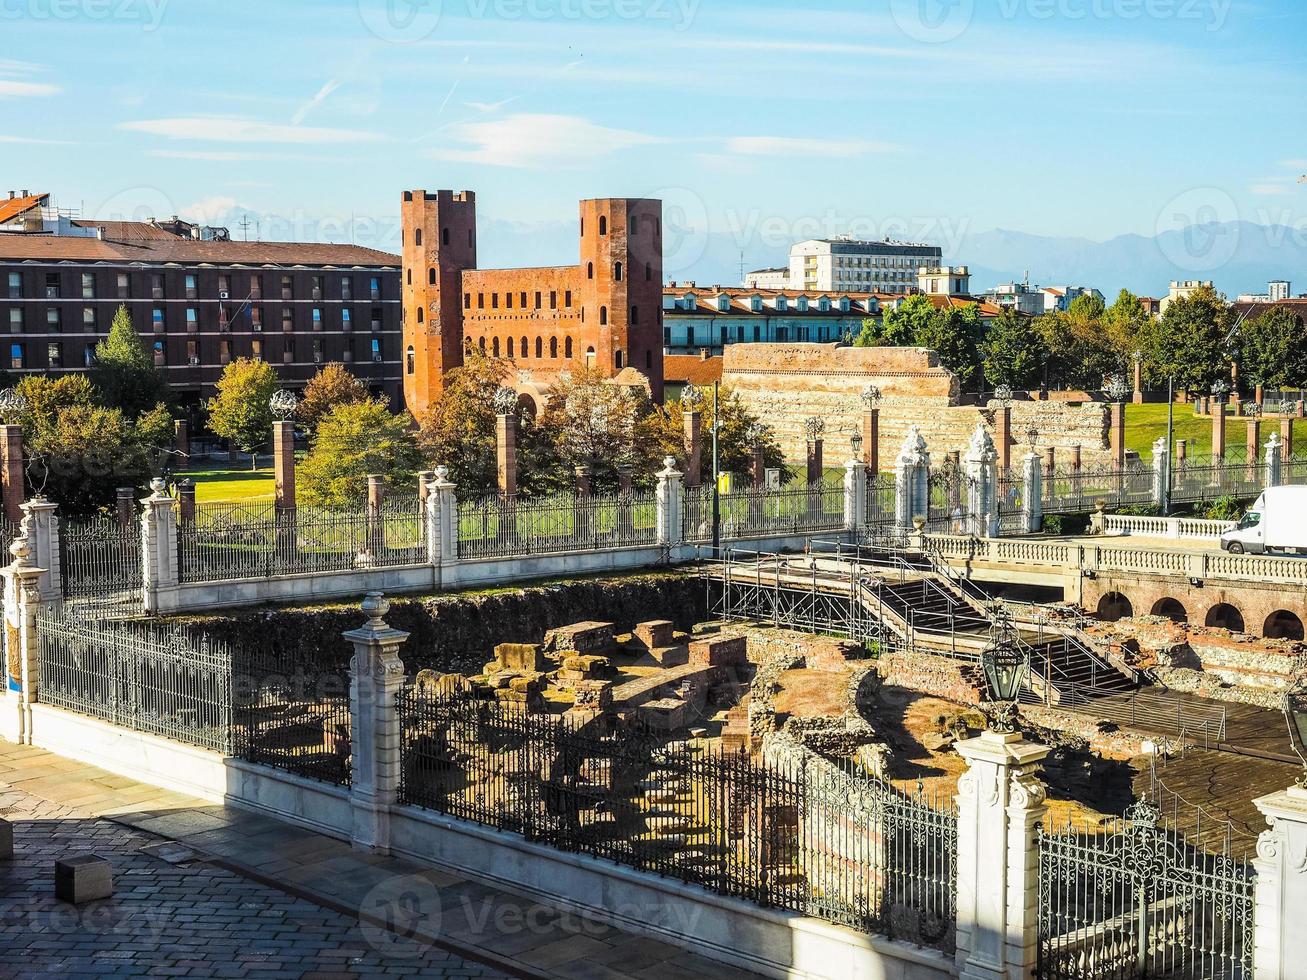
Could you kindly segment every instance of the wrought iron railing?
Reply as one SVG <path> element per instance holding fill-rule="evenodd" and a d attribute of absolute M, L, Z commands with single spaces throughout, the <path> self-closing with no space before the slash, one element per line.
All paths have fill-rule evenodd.
<path fill-rule="evenodd" d="M 1104 501 L 1109 508 L 1150 505 L 1153 499 L 1153 470 L 1140 462 L 1120 468 L 1112 465 L 1055 468 L 1050 475 L 1046 470 L 1041 484 L 1042 508 L 1045 513 L 1087 513 L 1095 509 L 1097 501 Z"/>
<path fill-rule="evenodd" d="M 179 580 L 184 583 L 222 581 L 283 575 L 343 571 L 422 564 L 427 560 L 425 521 L 420 503 L 415 499 L 387 500 L 380 509 L 327 510 L 306 507 L 278 510 L 273 503 L 250 504 L 218 503 L 197 505 L 194 519 L 178 520 Z"/>
<path fill-rule="evenodd" d="M 535 555 L 615 548 L 650 546 L 657 542 L 657 504 L 652 494 L 581 495 L 564 494 L 539 498 L 515 496 L 462 501 L 458 505 L 458 556 L 462 558 Z"/>
<path fill-rule="evenodd" d="M 1042 829 L 1039 835 L 1038 976 L 1047 980 L 1162 977 L 1198 980 L 1253 977 L 1253 873 L 1248 863 L 1224 846 L 1216 853 L 1194 845 L 1162 819 L 1156 805 L 1137 801 L 1122 818 L 1101 826 Z"/>
<path fill-rule="evenodd" d="M 725 752 L 645 731 L 594 724 L 583 726 L 557 716 L 532 713 L 513 703 L 431 698 L 410 689 L 398 697 L 403 737 L 400 801 L 512 832 L 561 850 L 580 852 L 701 886 L 718 893 L 948 950 L 954 944 L 957 826 L 955 811 L 919 795 L 907 795 L 851 764 L 813 766 L 791 758 L 764 763 L 742 752 Z"/>
<path fill-rule="evenodd" d="M 1173 502 L 1201 502 L 1227 496 L 1241 498 L 1257 496 L 1265 486 L 1265 461 L 1231 459 L 1227 456 L 1226 460 L 1209 460 L 1201 462 L 1186 462 L 1175 467 L 1172 474 L 1170 497 Z"/>
<path fill-rule="evenodd" d="M 60 522 L 60 570 L 63 595 L 69 602 L 98 615 L 136 615 L 143 609 L 142 549 L 140 527 L 136 519 L 126 522 L 112 514 Z"/>
<path fill-rule="evenodd" d="M 38 612 L 36 623 L 40 701 L 106 721 L 116 726 L 157 735 L 224 753 L 229 750 L 232 694 L 232 656 L 225 644 L 178 627 L 87 618 L 77 607 L 49 607 Z"/>
<path fill-rule="evenodd" d="M 719 495 L 720 540 L 727 541 L 782 533 L 799 534 L 808 531 L 834 530 L 843 527 L 846 519 L 843 484 L 821 482 L 780 488 L 746 489 Z M 701 487 L 686 492 L 683 514 L 683 532 L 685 540 L 692 543 L 710 542 L 713 537 L 713 496 L 711 487 Z"/>

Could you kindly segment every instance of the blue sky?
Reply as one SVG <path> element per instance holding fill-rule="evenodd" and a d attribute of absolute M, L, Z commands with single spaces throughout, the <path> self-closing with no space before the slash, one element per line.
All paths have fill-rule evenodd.
<path fill-rule="evenodd" d="M 598 196 L 661 196 L 684 236 L 669 246 L 668 272 L 692 278 L 712 245 L 780 260 L 790 239 L 845 232 L 936 241 L 964 262 L 965 236 L 997 228 L 1062 237 L 1146 236 L 1207 218 L 1307 227 L 1307 98 L 1307 5 L 1289 0 L 871 0 L 855 3 L 688 0 L 0 0 L 0 187 L 49 189 L 60 205 L 103 216 L 175 211 L 234 226 L 248 212 L 265 237 L 349 240 L 394 247 L 398 196 L 405 187 L 476 189 L 483 229 L 483 265 L 570 260 L 577 199 Z"/>

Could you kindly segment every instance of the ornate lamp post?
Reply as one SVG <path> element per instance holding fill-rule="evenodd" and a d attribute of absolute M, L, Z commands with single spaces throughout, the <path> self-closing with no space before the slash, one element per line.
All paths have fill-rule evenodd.
<path fill-rule="evenodd" d="M 703 392 L 695 384 L 687 384 L 680 394 L 683 417 L 683 441 L 687 460 L 685 482 L 687 489 L 693 489 L 701 485 L 702 423 L 701 412 L 704 400 Z"/>
<path fill-rule="evenodd" d="M 1132 357 L 1133 365 L 1133 388 L 1132 399 L 1135 404 L 1143 404 L 1142 375 L 1143 352 L 1139 350 L 1135 350 Z"/>
<path fill-rule="evenodd" d="M 873 384 L 866 384 L 860 395 L 863 406 L 863 423 L 862 444 L 865 448 L 866 454 L 863 461 L 867 463 L 869 474 L 873 479 L 879 471 L 879 413 L 882 396 L 881 390 Z"/>
<path fill-rule="evenodd" d="M 296 506 L 296 487 L 294 445 L 294 424 L 292 419 L 298 407 L 299 401 L 295 394 L 289 390 L 279 389 L 269 398 L 269 408 L 275 420 L 273 424 L 273 444 L 275 491 L 275 511 L 280 514 L 288 514 L 294 511 Z"/>
<path fill-rule="evenodd" d="M 1008 734 L 1017 730 L 1018 709 L 1017 704 L 1022 684 L 1029 667 L 1028 655 L 1021 648 L 1016 630 L 1006 612 L 997 606 L 993 614 L 990 642 L 982 652 L 981 657 L 992 729 L 1001 734 Z"/>
<path fill-rule="evenodd" d="M 999 409 L 995 416 L 995 441 L 998 454 L 998 466 L 1003 472 L 1011 469 L 1011 450 L 1013 442 L 1011 423 L 1011 416 L 1014 393 L 1010 385 L 1000 384 L 995 388 L 994 397 L 999 404 Z"/>

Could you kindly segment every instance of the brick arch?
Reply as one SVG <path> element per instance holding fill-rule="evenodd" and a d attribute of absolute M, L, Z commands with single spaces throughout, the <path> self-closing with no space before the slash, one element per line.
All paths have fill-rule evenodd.
<path fill-rule="evenodd" d="M 1227 602 L 1218 602 L 1208 609 L 1205 617 L 1204 626 L 1226 629 L 1235 632 L 1244 632 L 1246 626 L 1242 612 L 1234 605 Z"/>
<path fill-rule="evenodd" d="M 1284 609 L 1279 609 L 1272 612 L 1266 619 L 1263 626 L 1263 636 L 1269 639 L 1284 639 L 1300 641 L 1306 638 L 1302 619 L 1292 611 Z"/>
<path fill-rule="evenodd" d="M 1133 605 L 1124 593 L 1117 591 L 1104 593 L 1099 600 L 1096 612 L 1097 617 L 1102 621 L 1113 622 L 1123 618 L 1133 617 L 1134 613 Z"/>
<path fill-rule="evenodd" d="M 1186 623 L 1188 619 L 1188 613 L 1184 605 L 1180 600 L 1170 596 L 1163 596 L 1156 601 L 1151 608 L 1150 615 L 1166 617 L 1176 623 Z"/>

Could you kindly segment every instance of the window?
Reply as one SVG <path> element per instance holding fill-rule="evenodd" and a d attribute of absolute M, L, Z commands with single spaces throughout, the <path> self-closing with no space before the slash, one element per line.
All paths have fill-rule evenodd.
<path fill-rule="evenodd" d="M 191 307 L 185 309 L 186 332 L 198 332 L 198 309 Z"/>
<path fill-rule="evenodd" d="M 638 227 L 636 215 L 630 215 L 628 219 L 628 235 L 636 235 Z"/>
<path fill-rule="evenodd" d="M 652 268 L 651 263 L 646 263 L 644 271 L 644 278 L 646 282 L 651 281 L 652 275 Z"/>
<path fill-rule="evenodd" d="M 485 337 L 483 336 L 478 339 L 478 347 L 481 352 L 484 353 L 486 348 Z"/>
<path fill-rule="evenodd" d="M 630 325 L 638 325 L 638 306 L 632 305 L 630 311 Z"/>
<path fill-rule="evenodd" d="M 370 345 L 371 358 L 374 363 L 380 363 L 382 360 L 382 355 L 381 342 L 379 338 L 372 338 Z M 412 352 L 411 346 L 408 351 Z"/>
<path fill-rule="evenodd" d="M 93 367 L 95 363 L 95 353 L 96 345 L 93 343 L 84 343 L 83 360 L 84 367 L 89 368 Z"/>
<path fill-rule="evenodd" d="M 55 308 L 49 308 L 46 315 L 48 330 L 55 332 L 61 331 L 61 314 L 59 309 Z"/>
<path fill-rule="evenodd" d="M 383 318 L 383 314 L 381 308 L 372 308 L 371 313 L 371 328 L 372 332 L 380 332 L 382 328 Z"/>
<path fill-rule="evenodd" d="M 478 291 L 477 298 L 477 309 L 485 309 L 485 304 L 484 293 Z"/>
<path fill-rule="evenodd" d="M 520 293 L 520 308 L 524 310 L 527 308 L 527 294 L 525 290 Z"/>
<path fill-rule="evenodd" d="M 10 348 L 10 363 L 11 369 L 19 370 L 25 368 L 25 344 L 19 343 L 11 343 Z"/>
<path fill-rule="evenodd" d="M 283 363 L 288 364 L 293 363 L 294 359 L 294 342 L 293 338 L 286 338 L 282 357 Z"/>
<path fill-rule="evenodd" d="M 405 271 L 405 284 L 411 287 L 412 283 L 412 269 L 410 268 Z"/>
<path fill-rule="evenodd" d="M 557 291 L 550 291 L 549 298 L 549 308 L 553 310 L 557 309 Z"/>
<path fill-rule="evenodd" d="M 556 337 L 550 337 L 550 353 L 549 355 L 551 359 L 556 359 L 558 356 L 558 341 Z"/>
<path fill-rule="evenodd" d="M 219 274 L 218 279 L 218 290 L 220 299 L 225 296 L 230 299 L 232 283 L 230 274 Z"/>
<path fill-rule="evenodd" d="M 498 301 L 499 297 L 497 292 L 491 294 L 491 305 L 492 309 L 498 309 L 499 305 Z"/>
<path fill-rule="evenodd" d="M 219 342 L 219 364 L 224 365 L 229 363 L 231 359 L 231 341 L 222 338 Z"/>
<path fill-rule="evenodd" d="M 352 329 L 352 315 L 349 308 L 344 308 L 341 310 L 342 330 L 349 333 Z"/>
<path fill-rule="evenodd" d="M 294 297 L 293 280 L 292 276 L 282 276 L 280 280 L 280 295 L 282 300 L 292 300 Z"/>
<path fill-rule="evenodd" d="M 525 359 L 529 356 L 528 339 L 526 336 L 522 336 L 520 342 L 520 347 L 521 357 Z"/>
<path fill-rule="evenodd" d="M 8 298 L 22 298 L 23 293 L 22 288 L 22 278 L 20 273 L 12 272 L 8 274 Z"/>
<path fill-rule="evenodd" d="M 82 322 L 83 326 L 93 332 L 96 325 L 95 308 L 88 306 L 82 308 Z"/>
<path fill-rule="evenodd" d="M 535 356 L 538 360 L 543 358 L 543 339 L 538 336 L 535 342 Z"/>
<path fill-rule="evenodd" d="M 159 307 L 153 307 L 151 314 L 151 318 L 152 330 L 157 333 L 164 331 L 166 326 L 165 313 L 163 309 Z"/>
<path fill-rule="evenodd" d="M 185 295 L 185 299 L 196 299 L 198 296 L 197 276 L 193 274 L 187 274 L 184 279 Z"/>
<path fill-rule="evenodd" d="M 498 337 L 494 337 L 492 340 L 492 355 L 497 359 L 500 355 L 500 342 Z"/>
<path fill-rule="evenodd" d="M 321 363 L 323 360 L 323 341 L 319 338 L 315 338 L 313 342 L 313 359 L 314 363 Z"/>
<path fill-rule="evenodd" d="M 570 309 L 572 305 L 572 294 L 570 290 L 566 290 L 564 294 L 564 307 Z"/>
<path fill-rule="evenodd" d="M 262 309 L 259 307 L 251 307 L 250 312 L 252 329 L 256 332 L 262 332 L 263 328 Z"/>
<path fill-rule="evenodd" d="M 95 281 L 94 274 L 90 273 L 83 273 L 81 276 L 81 282 L 82 298 L 87 299 L 95 298 Z"/>
<path fill-rule="evenodd" d="M 321 331 L 323 328 L 323 318 L 321 308 L 313 306 L 311 315 L 312 319 L 312 329 L 316 331 Z"/>
<path fill-rule="evenodd" d="M 199 341 L 191 339 L 186 341 L 186 345 L 188 364 L 192 366 L 198 366 L 199 362 Z"/>
<path fill-rule="evenodd" d="M 471 293 L 464 293 L 464 309 L 470 309 L 471 305 Z"/>
<path fill-rule="evenodd" d="M 607 232 L 607 220 L 606 216 L 600 216 L 598 222 L 599 236 L 606 236 Z"/>
<path fill-rule="evenodd" d="M 414 242 L 416 246 L 421 246 L 423 243 L 423 233 L 421 228 L 415 229 L 415 237 Z"/>
<path fill-rule="evenodd" d="M 281 316 L 282 330 L 285 332 L 291 332 L 294 328 L 294 316 L 293 309 L 285 306 L 281 311 Z"/>
<path fill-rule="evenodd" d="M 600 325 L 608 325 L 608 311 L 606 306 L 600 306 Z"/>
<path fill-rule="evenodd" d="M 251 355 L 253 360 L 258 361 L 263 361 L 263 343 L 262 339 L 256 338 L 251 340 Z"/>
<path fill-rule="evenodd" d="M 311 299 L 314 301 L 321 301 L 323 298 L 324 276 L 317 275 L 312 277 L 311 292 Z"/>
<path fill-rule="evenodd" d="M 151 274 L 150 278 L 151 288 L 151 298 L 156 299 L 163 299 L 165 295 L 164 288 L 164 276 L 161 274 Z"/>
<path fill-rule="evenodd" d="M 262 282 L 262 275 L 253 274 L 250 280 L 250 298 L 254 300 L 261 300 L 263 297 Z"/>
<path fill-rule="evenodd" d="M 59 296 L 60 283 L 58 273 L 47 273 L 45 277 L 45 295 L 47 299 L 57 299 Z"/>
<path fill-rule="evenodd" d="M 448 227 L 443 227 L 441 234 L 441 243 L 446 246 L 450 244 L 450 233 Z"/>
<path fill-rule="evenodd" d="M 47 345 L 47 366 L 52 369 L 62 368 L 63 364 L 63 357 L 62 344 L 59 342 L 49 342 Z"/>
<path fill-rule="evenodd" d="M 620 370 L 623 366 L 623 354 L 622 350 L 618 349 L 614 351 L 614 365 L 615 369 Z"/>
<path fill-rule="evenodd" d="M 352 292 L 352 278 L 345 276 L 340 279 L 341 293 L 341 299 L 344 301 L 349 301 L 353 299 Z"/>
<path fill-rule="evenodd" d="M 542 294 L 540 291 L 536 291 L 534 295 L 534 308 L 537 310 L 541 309 L 542 304 L 541 300 Z"/>
<path fill-rule="evenodd" d="M 161 366 L 166 364 L 165 343 L 161 340 L 153 343 L 153 355 L 155 366 Z M 228 363 L 224 359 L 222 363 Z"/>
<path fill-rule="evenodd" d="M 381 298 L 381 282 L 379 277 L 370 277 L 369 282 L 369 287 L 370 299 L 377 300 Z"/>
<path fill-rule="evenodd" d="M 510 291 L 505 294 L 506 308 L 511 310 L 513 307 L 513 293 Z"/>
<path fill-rule="evenodd" d="M 573 340 L 570 336 L 565 339 L 564 352 L 565 359 L 571 360 L 574 355 Z"/>
<path fill-rule="evenodd" d="M 513 359 L 515 355 L 515 340 L 511 336 L 507 339 L 506 348 L 506 355 L 509 359 Z"/>
<path fill-rule="evenodd" d="M 9 328 L 11 333 L 23 333 L 23 312 L 21 309 L 13 308 L 9 310 Z"/>
<path fill-rule="evenodd" d="M 586 362 L 587 366 L 593 366 L 595 359 L 595 349 L 592 347 L 588 347 L 586 354 Z"/>
<path fill-rule="evenodd" d="M 619 261 L 614 263 L 614 280 L 620 283 L 623 279 L 623 263 Z"/>
<path fill-rule="evenodd" d="M 593 262 L 587 262 L 587 279 L 594 279 L 594 269 Z"/>
<path fill-rule="evenodd" d="M 436 285 L 437 281 L 437 271 L 435 267 L 430 267 L 428 274 L 428 285 Z"/>

